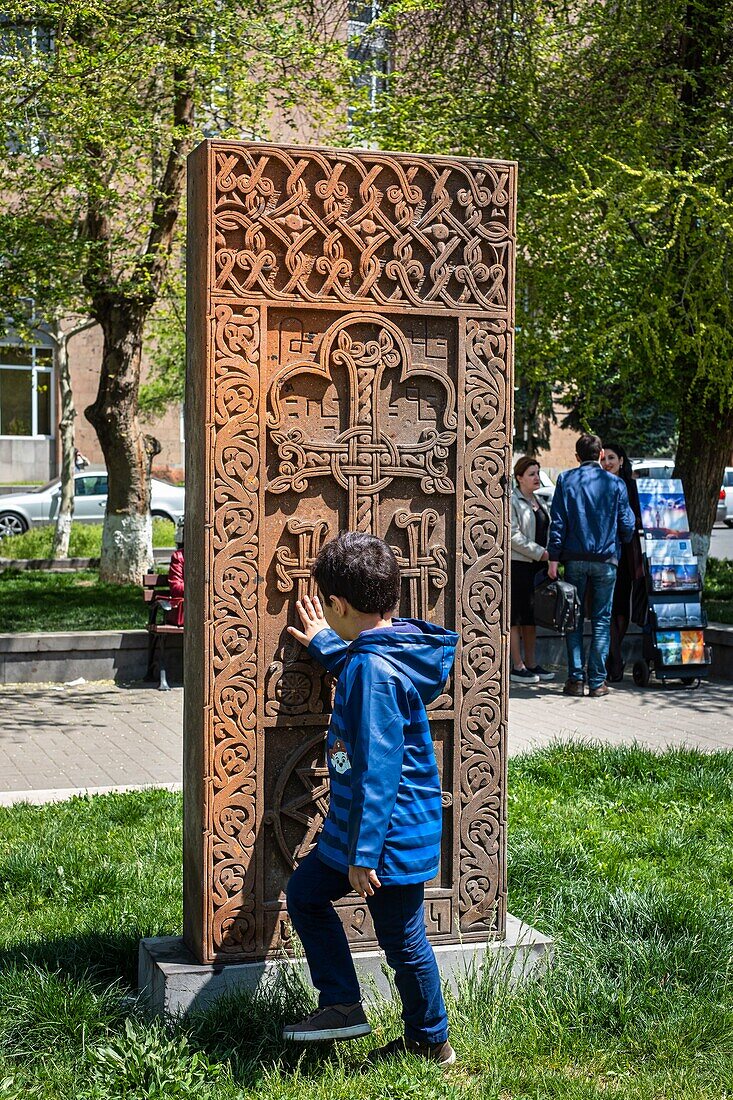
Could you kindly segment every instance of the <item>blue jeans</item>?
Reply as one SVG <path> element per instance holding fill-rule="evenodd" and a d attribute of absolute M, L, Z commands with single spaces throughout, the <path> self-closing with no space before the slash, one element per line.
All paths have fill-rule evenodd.
<path fill-rule="evenodd" d="M 405 1036 L 414 1040 L 439 1044 L 448 1038 L 448 1024 L 435 955 L 427 938 L 423 911 L 424 883 L 380 887 L 366 900 L 374 925 L 378 942 L 395 974 L 395 983 L 402 1002 Z M 352 890 L 347 874 L 325 865 L 314 850 L 300 862 L 290 879 L 287 890 L 288 914 L 303 945 L 314 985 L 319 992 L 319 1008 L 334 1004 L 353 1004 L 362 998 L 346 934 L 332 902 L 346 896 Z"/>
<path fill-rule="evenodd" d="M 610 624 L 612 603 L 617 571 L 617 566 L 609 562 L 589 561 L 567 561 L 565 565 L 565 579 L 576 587 L 581 609 L 578 625 L 575 630 L 566 635 L 569 680 L 582 682 L 585 678 L 584 673 L 585 662 L 583 640 L 583 633 L 586 592 L 590 588 L 590 609 L 592 636 L 588 659 L 587 678 L 590 689 L 598 688 L 606 679 L 606 664 L 610 643 Z"/>

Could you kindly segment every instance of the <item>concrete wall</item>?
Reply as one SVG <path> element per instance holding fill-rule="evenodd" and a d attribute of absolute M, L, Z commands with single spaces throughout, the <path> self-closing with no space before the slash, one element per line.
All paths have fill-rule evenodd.
<path fill-rule="evenodd" d="M 16 482 L 20 484 L 31 482 L 44 483 L 55 475 L 55 440 L 15 437 L 1 437 L 0 442 L 0 483 Z"/>
<path fill-rule="evenodd" d="M 144 679 L 147 667 L 148 635 L 146 630 L 64 632 L 42 634 L 24 633 L 0 634 L 0 684 L 23 683 L 63 683 L 82 677 L 87 680 L 112 680 L 126 682 Z M 166 664 L 169 680 L 174 683 L 182 682 L 182 636 L 166 636 Z"/>

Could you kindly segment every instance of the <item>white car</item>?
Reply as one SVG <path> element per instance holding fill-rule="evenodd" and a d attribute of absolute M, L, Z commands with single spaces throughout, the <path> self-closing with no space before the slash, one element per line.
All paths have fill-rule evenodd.
<path fill-rule="evenodd" d="M 60 500 L 60 480 L 56 478 L 44 486 L 26 493 L 0 495 L 0 540 L 5 536 L 21 534 L 30 528 L 55 522 Z M 85 523 L 103 522 L 107 497 L 107 471 L 103 468 L 88 467 L 75 473 L 75 494 L 74 521 Z M 175 524 L 184 511 L 185 491 L 181 488 L 152 477 L 151 482 L 151 512 L 153 517 L 166 518 Z"/>
<path fill-rule="evenodd" d="M 657 458 L 632 460 L 631 464 L 632 470 L 632 475 L 637 478 L 668 479 L 672 477 L 675 464 L 673 459 Z"/>

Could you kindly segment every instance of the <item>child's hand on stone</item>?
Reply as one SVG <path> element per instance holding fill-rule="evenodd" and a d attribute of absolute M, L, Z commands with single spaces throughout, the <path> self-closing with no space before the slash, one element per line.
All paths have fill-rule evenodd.
<path fill-rule="evenodd" d="M 381 884 L 374 869 L 351 865 L 349 869 L 348 875 L 350 883 L 355 892 L 361 897 L 373 896 L 375 888 L 379 888 Z"/>
<path fill-rule="evenodd" d="M 320 602 L 317 596 L 312 599 L 306 595 L 302 601 L 297 600 L 296 607 L 304 629 L 300 630 L 293 626 L 288 626 L 288 631 L 303 645 L 307 647 L 315 635 L 329 626 L 324 616 Z"/>

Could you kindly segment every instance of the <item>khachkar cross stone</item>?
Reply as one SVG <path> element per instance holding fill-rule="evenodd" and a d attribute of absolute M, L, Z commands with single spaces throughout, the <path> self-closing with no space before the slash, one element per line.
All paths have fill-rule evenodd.
<path fill-rule="evenodd" d="M 505 923 L 505 750 L 507 707 L 507 600 L 514 243 L 515 165 L 502 162 L 206 141 L 189 161 L 189 358 L 187 392 L 187 637 L 186 641 L 184 922 L 186 943 L 201 961 L 259 960 L 290 948 L 284 888 L 294 865 L 313 846 L 328 805 L 328 783 L 322 747 L 331 701 L 330 680 L 288 636 L 296 599 L 314 591 L 309 569 L 323 542 L 345 528 L 376 533 L 394 547 L 403 577 L 401 613 L 442 622 L 461 635 L 454 676 L 429 712 L 443 788 L 444 836 L 440 873 L 426 890 L 426 921 L 434 943 L 479 941 L 502 935 Z M 373 930 L 364 903 L 352 897 L 341 903 L 341 914 L 355 948 L 374 946 Z"/>

